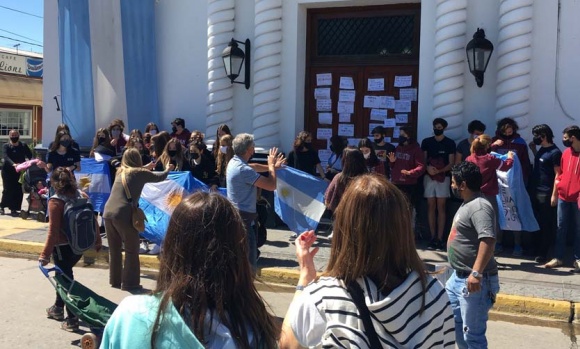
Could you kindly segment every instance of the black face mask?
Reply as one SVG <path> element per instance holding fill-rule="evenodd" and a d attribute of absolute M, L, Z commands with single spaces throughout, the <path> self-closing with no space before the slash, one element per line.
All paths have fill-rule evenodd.
<path fill-rule="evenodd" d="M 539 137 L 533 137 L 533 143 L 536 145 L 540 145 L 542 143 L 542 139 L 541 136 L 537 136 Z"/>
<path fill-rule="evenodd" d="M 11 142 L 13 143 L 17 143 L 19 141 L 19 137 L 10 137 Z"/>
<path fill-rule="evenodd" d="M 375 144 L 378 144 L 382 142 L 384 138 L 385 137 L 381 137 L 377 139 L 375 138 L 374 140 Z"/>
<path fill-rule="evenodd" d="M 305 142 L 304 145 L 304 147 L 310 150 L 311 148 L 312 150 L 312 144 L 310 143 Z"/>
<path fill-rule="evenodd" d="M 334 146 L 331 145 L 330 148 L 331 151 L 334 152 Z"/>
<path fill-rule="evenodd" d="M 399 139 L 399 144 L 401 144 L 401 145 L 408 141 L 408 138 L 404 136 L 400 136 Z"/>
<path fill-rule="evenodd" d="M 191 157 L 193 160 L 197 160 L 199 158 L 199 154 L 194 152 L 191 153 Z"/>
<path fill-rule="evenodd" d="M 168 150 L 168 154 L 171 158 L 172 157 L 176 156 L 177 152 L 176 150 Z"/>
<path fill-rule="evenodd" d="M 566 147 L 570 147 L 572 146 L 572 142 L 569 138 L 568 140 L 563 140 L 562 142 L 565 148 Z"/>
<path fill-rule="evenodd" d="M 505 140 L 510 140 L 514 138 L 514 134 L 508 135 L 502 134 L 502 138 L 507 139 Z"/>
<path fill-rule="evenodd" d="M 435 136 L 439 136 L 443 135 L 444 131 L 445 130 L 435 129 L 434 127 L 433 132 Z"/>
<path fill-rule="evenodd" d="M 172 131 L 173 133 L 177 132 L 177 127 L 175 126 L 172 127 Z"/>
<path fill-rule="evenodd" d="M 69 147 L 71 143 L 71 141 L 69 140 L 63 140 L 65 141 L 61 141 L 60 144 L 61 146 L 65 147 Z"/>
<path fill-rule="evenodd" d="M 98 140 L 99 144 L 105 142 L 106 138 L 104 137 L 99 137 Z"/>

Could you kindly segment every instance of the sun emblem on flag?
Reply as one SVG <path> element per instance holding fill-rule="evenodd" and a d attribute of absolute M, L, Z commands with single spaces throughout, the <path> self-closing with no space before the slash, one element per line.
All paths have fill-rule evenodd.
<path fill-rule="evenodd" d="M 183 197 L 183 191 L 177 190 L 175 190 L 168 194 L 166 200 L 166 204 L 168 208 L 172 210 L 182 201 Z"/>
<path fill-rule="evenodd" d="M 291 192 L 289 188 L 287 187 L 282 187 L 280 190 L 280 195 L 283 197 L 287 197 L 289 196 Z"/>

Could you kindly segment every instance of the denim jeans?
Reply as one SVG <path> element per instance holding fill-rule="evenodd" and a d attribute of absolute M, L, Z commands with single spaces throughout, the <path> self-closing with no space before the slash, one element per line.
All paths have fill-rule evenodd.
<path fill-rule="evenodd" d="M 580 211 L 577 202 L 568 202 L 558 199 L 557 212 L 557 232 L 555 250 L 555 257 L 563 261 L 565 250 L 566 238 L 568 234 L 568 231 L 572 226 L 574 230 L 574 259 L 580 260 Z"/>
<path fill-rule="evenodd" d="M 247 233 L 248 258 L 254 274 L 256 274 L 257 268 L 257 242 L 255 229 L 254 222 L 257 216 L 257 213 L 251 213 L 240 211 L 240 214 L 242 218 L 244 223 L 245 229 Z"/>
<path fill-rule="evenodd" d="M 472 349 L 487 348 L 486 330 L 489 311 L 493 305 L 496 296 L 499 291 L 499 280 L 498 275 L 488 276 L 484 276 L 481 280 L 481 291 L 474 293 L 467 292 L 467 278 L 459 278 L 455 271 L 446 283 L 446 290 L 449 297 L 454 316 L 455 324 L 456 344 L 459 349 Z"/>

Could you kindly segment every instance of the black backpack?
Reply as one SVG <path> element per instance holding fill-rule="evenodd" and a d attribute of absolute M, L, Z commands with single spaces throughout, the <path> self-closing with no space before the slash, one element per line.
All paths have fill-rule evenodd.
<path fill-rule="evenodd" d="M 66 236 L 70 246 L 73 252 L 78 255 L 82 255 L 86 251 L 94 247 L 96 242 L 98 233 L 96 229 L 93 207 L 89 200 L 82 197 L 80 194 L 74 199 L 56 194 L 51 197 L 65 202 L 62 227 L 62 231 Z"/>

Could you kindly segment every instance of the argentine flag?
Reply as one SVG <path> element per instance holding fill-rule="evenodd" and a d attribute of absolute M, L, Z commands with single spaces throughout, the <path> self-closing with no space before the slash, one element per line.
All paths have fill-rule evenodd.
<path fill-rule="evenodd" d="M 87 193 L 96 212 L 103 212 L 105 204 L 110 196 L 111 184 L 109 165 L 106 161 L 99 162 L 92 158 L 81 158 L 81 171 L 75 172 L 75 176 L 81 190 Z"/>
<path fill-rule="evenodd" d="M 536 219 L 532 208 L 530 199 L 524 183 L 521 165 L 516 154 L 513 159 L 513 166 L 508 172 L 496 171 L 498 179 L 499 192 L 496 197 L 498 206 L 498 218 L 499 225 L 502 230 L 520 231 L 534 232 L 539 230 L 539 226 Z M 491 154 L 503 161 L 507 161 L 507 154 L 502 155 L 498 153 L 492 152 Z"/>
<path fill-rule="evenodd" d="M 169 223 L 170 218 L 175 208 L 184 198 L 193 193 L 200 190 L 205 191 L 209 191 L 209 187 L 202 182 L 193 177 L 190 172 L 170 172 L 166 180 L 158 183 L 149 183 L 144 186 L 139 202 L 139 206 L 144 212 L 147 219 L 145 226 L 145 230 L 141 235 L 145 238 L 157 244 L 161 244 L 165 236 Z M 219 187 L 219 193 L 224 194 L 225 190 Z"/>
<path fill-rule="evenodd" d="M 324 196 L 328 183 L 325 181 L 314 177 L 306 173 L 290 167 L 285 167 L 276 171 L 277 177 L 277 186 L 274 197 L 274 201 L 275 211 L 282 220 L 295 233 L 300 234 L 308 230 L 316 230 L 320 220 L 326 208 L 324 202 Z"/>

